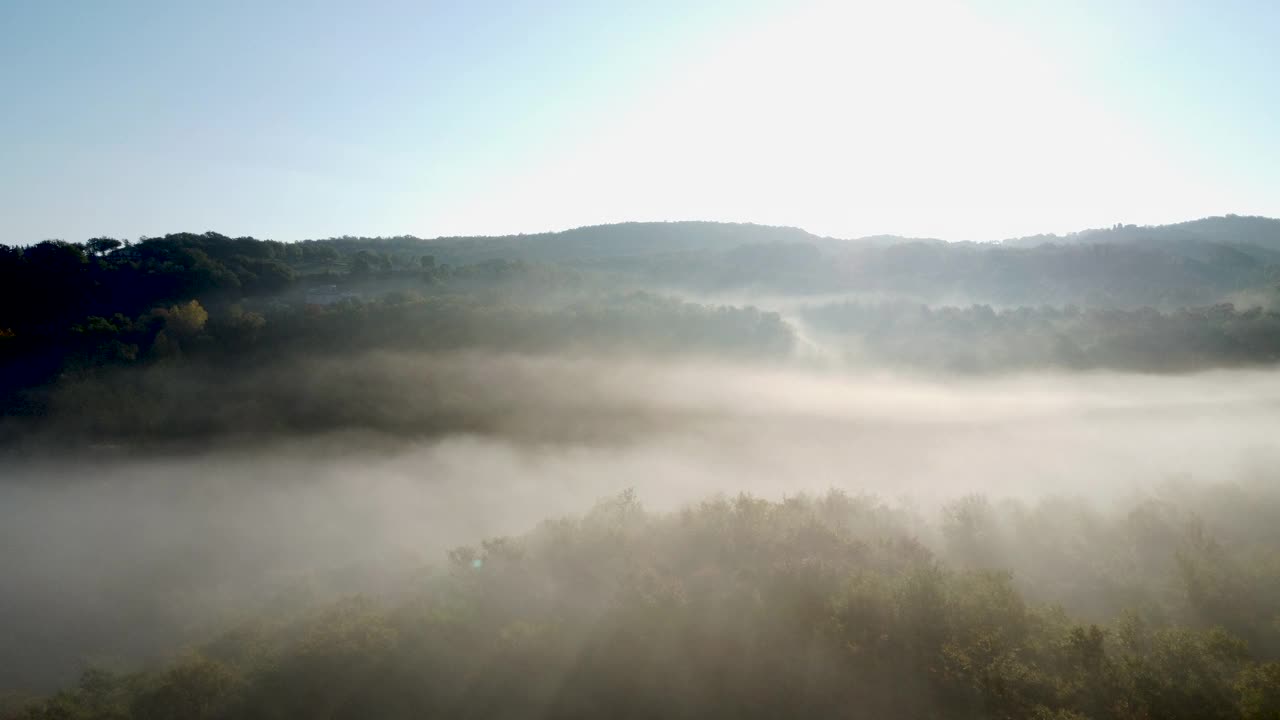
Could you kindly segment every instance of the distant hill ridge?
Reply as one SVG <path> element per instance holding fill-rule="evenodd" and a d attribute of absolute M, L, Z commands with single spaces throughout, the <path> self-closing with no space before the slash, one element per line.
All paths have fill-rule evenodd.
<path fill-rule="evenodd" d="M 1044 234 L 1004 240 L 1003 245 L 1019 247 L 1032 247 L 1045 244 L 1167 244 L 1214 243 L 1233 245 L 1251 245 L 1280 252 L 1280 219 L 1257 216 L 1243 216 L 1228 214 L 1166 225 L 1146 226 L 1119 224 L 1109 228 L 1090 229 L 1064 235 Z"/>
<path fill-rule="evenodd" d="M 129 296 L 137 282 L 161 278 L 173 285 L 164 297 L 178 299 L 217 289 L 249 294 L 277 291 L 316 274 L 361 279 L 377 273 L 418 272 L 462 282 L 465 278 L 526 276 L 529 283 L 547 285 L 550 275 L 607 288 L 632 287 L 703 294 L 746 292 L 803 296 L 843 294 L 958 305 L 988 303 L 999 306 L 1080 305 L 1099 307 L 1157 307 L 1166 309 L 1227 302 L 1267 306 L 1280 305 L 1280 220 L 1229 215 L 1163 226 L 1120 225 L 1065 235 L 1041 235 L 996 242 L 949 242 L 884 235 L 852 239 L 825 238 L 798 228 L 704 221 L 632 222 L 526 235 L 424 239 L 411 236 L 369 238 L 345 237 L 287 243 L 228 237 L 214 233 L 177 233 L 132 244 L 102 237 L 83 244 L 44 242 L 20 251 L 0 252 L 0 274 L 9 278 L 0 295 L 16 308 L 27 304 L 39 284 L 52 287 L 82 276 L 74 292 L 105 293 L 99 271 L 115 268 L 140 280 L 111 286 L 110 292 Z M 74 305 L 72 287 L 57 302 Z"/>
<path fill-rule="evenodd" d="M 337 239 L 316 242 L 334 244 L 342 255 L 368 250 L 406 257 L 430 253 L 438 262 L 456 265 L 502 260 L 560 264 L 605 271 L 654 286 L 705 292 L 753 290 L 786 294 L 857 293 L 949 303 L 985 302 L 1002 305 L 1079 304 L 1094 306 L 1154 306 L 1168 308 L 1227 300 L 1270 303 L 1280 279 L 1280 219 L 1227 215 L 1162 226 L 1123 225 L 1062 235 L 1039 235 L 994 242 L 957 242 L 886 235 L 847 239 L 819 236 L 798 228 L 715 222 L 632 222 L 526 235 L 484 237 Z"/>
<path fill-rule="evenodd" d="M 807 243 L 822 247 L 848 245 L 888 246 L 907 243 L 998 245 L 1004 247 L 1029 248 L 1044 245 L 1097 244 L 1119 244 L 1183 246 L 1207 243 L 1227 245 L 1249 245 L 1280 253 L 1280 219 L 1229 214 L 1164 225 L 1118 224 L 1112 227 L 1087 229 L 1067 234 L 1040 234 L 988 242 L 950 241 L 885 234 L 846 238 L 816 235 L 798 227 L 710 221 L 638 221 L 586 226 L 559 231 L 506 235 L 448 236 L 425 238 L 409 235 L 390 237 L 352 237 L 329 238 L 322 241 L 342 243 L 402 244 L 412 242 L 475 256 L 508 257 L 519 254 L 533 260 L 584 259 L 591 256 L 606 257 L 622 254 L 644 254 L 726 250 L 745 245 L 779 243 Z"/>

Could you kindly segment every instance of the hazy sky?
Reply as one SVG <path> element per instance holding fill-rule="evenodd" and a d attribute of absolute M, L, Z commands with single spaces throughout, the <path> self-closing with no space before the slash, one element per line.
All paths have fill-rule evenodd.
<path fill-rule="evenodd" d="M 211 230 L 287 240 L 345 234 L 466 234 L 528 232 L 623 220 L 706 219 L 786 224 L 840 237 L 886 232 L 981 240 L 1126 222 L 1159 223 L 1228 212 L 1280 216 L 1280 2 L 897 0 L 876 3 L 652 0 L 630 2 L 218 1 L 0 0 L 0 243 Z"/>

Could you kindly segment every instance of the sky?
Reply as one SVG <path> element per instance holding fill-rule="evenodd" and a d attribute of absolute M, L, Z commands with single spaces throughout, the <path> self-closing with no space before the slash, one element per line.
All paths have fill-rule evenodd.
<path fill-rule="evenodd" d="M 25 244 L 51 238 L 134 237 L 203 230 L 284 240 L 350 235 L 465 235 L 534 232 L 621 221 L 701 219 L 791 225 L 838 238 L 880 234 L 983 240 L 1128 223 L 1158 224 L 1226 213 L 1280 215 L 1280 2 L 1133 0 L 900 0 L 877 2 L 806 0 L 485 1 L 363 0 L 173 2 L 169 0 L 0 0 L 0 243 Z"/>

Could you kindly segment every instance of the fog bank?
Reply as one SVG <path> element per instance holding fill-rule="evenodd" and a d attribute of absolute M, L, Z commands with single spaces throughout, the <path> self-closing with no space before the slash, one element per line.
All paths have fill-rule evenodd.
<path fill-rule="evenodd" d="M 360 399 L 369 407 L 346 415 L 354 424 L 317 433 L 260 433 L 252 445 L 150 453 L 99 448 L 68 455 L 10 458 L 0 487 L 0 613 L 7 636 L 0 644 L 0 687 L 40 687 L 66 679 L 86 660 L 128 665 L 200 638 L 250 613 L 289 608 L 344 592 L 392 593 L 409 586 L 423 567 L 441 563 L 447 547 L 527 530 L 546 518 L 583 512 L 597 500 L 632 487 L 647 508 L 671 510 L 718 493 L 751 493 L 771 498 L 836 488 L 881 496 L 928 519 L 941 503 L 975 492 L 1004 497 L 1080 496 L 1102 506 L 1150 492 L 1167 482 L 1253 482 L 1280 461 L 1273 431 L 1280 419 L 1280 373 L 1220 372 L 1178 376 L 1084 374 L 969 379 L 803 371 L 763 365 L 513 356 L 375 355 L 353 363 L 315 362 L 286 375 L 272 372 L 237 379 L 246 395 L 269 380 L 283 402 L 305 391 L 337 405 Z M 389 415 L 402 420 L 443 406 L 479 421 L 392 433 L 356 421 Z"/>

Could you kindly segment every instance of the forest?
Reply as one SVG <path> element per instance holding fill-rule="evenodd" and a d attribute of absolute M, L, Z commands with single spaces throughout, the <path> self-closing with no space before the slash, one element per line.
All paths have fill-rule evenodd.
<path fill-rule="evenodd" d="M 1280 41 L 1280 2 L 928 0 L 205 2 L 0 0 L 0 698 L 0 720 L 524 720 L 781 718 L 871 720 L 1280 720 Z"/>
<path fill-rule="evenodd" d="M 57 421 L 58 398 L 98 383 L 103 393 L 122 383 L 144 383 L 182 358 L 183 367 L 256 367 L 295 353 L 309 357 L 374 350 L 657 353 L 790 360 L 805 346 L 835 363 L 975 373 L 1054 368 L 1163 372 L 1267 365 L 1280 359 L 1280 221 L 1232 216 L 1146 230 L 1123 226 L 1090 234 L 982 245 L 878 237 L 849 241 L 816 238 L 796 229 L 702 223 L 628 224 L 512 238 L 347 238 L 291 243 L 186 233 L 131 242 L 107 238 L 0 248 L 0 406 L 9 420 L 22 419 L 9 438 Z"/>
<path fill-rule="evenodd" d="M 357 596 L 288 616 L 267 615 L 189 649 L 165 667 L 139 673 L 88 669 L 73 686 L 11 712 L 14 718 L 501 717 L 770 717 L 798 712 L 822 717 L 1273 718 L 1280 707 L 1280 633 L 1275 614 L 1280 584 L 1274 516 L 1280 498 L 1272 486 L 1175 488 L 1116 513 L 1058 497 L 1032 504 L 992 503 L 977 495 L 945 504 L 934 523 L 877 499 L 834 492 L 772 501 L 746 495 L 711 499 L 672 513 L 648 513 L 630 491 L 603 501 L 583 516 L 550 519 L 528 533 L 457 548 L 391 600 Z"/>
<path fill-rule="evenodd" d="M 1280 220 L 1226 216 L 1167 226 L 1130 226 L 982 244 L 884 236 L 837 240 L 790 228 L 719 223 L 631 223 L 510 237 L 339 237 L 290 243 L 204 232 L 137 239 L 49 240 L 0 249 L 0 543 L 0 630 L 0 718 L 780 717 L 1140 719 L 1280 717 L 1280 451 L 1272 438 L 1280 402 Z"/>

